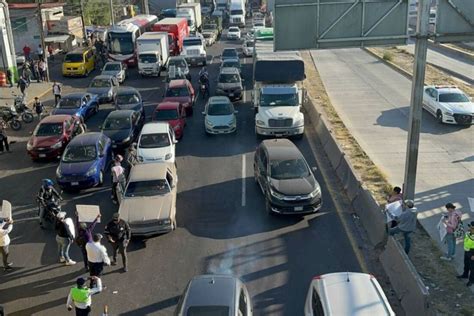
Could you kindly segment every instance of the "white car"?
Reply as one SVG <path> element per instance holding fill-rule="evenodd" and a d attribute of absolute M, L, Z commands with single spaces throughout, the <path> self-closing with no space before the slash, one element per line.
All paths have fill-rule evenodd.
<path fill-rule="evenodd" d="M 423 107 L 434 116 L 436 117 L 439 123 L 467 125 L 473 124 L 474 120 L 474 104 L 467 95 L 455 86 L 425 86 L 423 97 Z"/>
<path fill-rule="evenodd" d="M 233 26 L 228 28 L 227 39 L 240 39 L 241 37 L 241 32 L 239 28 L 240 27 Z"/>
<path fill-rule="evenodd" d="M 238 113 L 236 112 L 233 105 L 229 98 L 225 96 L 212 96 L 209 100 L 205 107 L 205 109 L 202 113 L 204 116 L 204 120 L 205 130 L 207 134 L 223 134 L 232 133 L 236 131 L 237 123 L 235 114 Z"/>
<path fill-rule="evenodd" d="M 246 39 L 243 44 L 242 49 L 243 47 L 243 53 L 246 57 L 250 57 L 253 56 L 254 49 L 255 43 L 256 42 L 252 39 Z"/>
<path fill-rule="evenodd" d="M 127 66 L 124 64 L 120 62 L 107 62 L 104 66 L 102 70 L 101 75 L 110 75 L 115 77 L 119 83 L 123 83 L 125 81 L 126 77 Z"/>
<path fill-rule="evenodd" d="M 175 163 L 175 145 L 177 141 L 173 130 L 167 122 L 151 122 L 144 125 L 140 134 L 137 145 L 137 157 L 140 163 L 163 162 Z"/>

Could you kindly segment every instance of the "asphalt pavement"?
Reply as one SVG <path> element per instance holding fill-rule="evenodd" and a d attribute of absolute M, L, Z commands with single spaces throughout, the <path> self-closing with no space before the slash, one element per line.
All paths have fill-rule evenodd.
<path fill-rule="evenodd" d="M 110 315 L 170 315 L 189 279 L 199 273 L 231 273 L 240 277 L 248 286 L 256 315 L 302 315 L 306 293 L 312 276 L 339 271 L 361 271 L 361 256 L 352 247 L 353 236 L 347 235 L 339 213 L 348 211 L 337 209 L 327 184 L 319 171 L 315 174 L 322 187 L 324 204 L 320 213 L 301 217 L 272 216 L 265 213 L 263 196 L 253 179 L 253 154 L 258 142 L 254 133 L 254 112 L 250 103 L 251 73 L 251 59 L 243 59 L 243 73 L 246 88 L 244 101 L 236 103 L 238 122 L 237 132 L 232 135 L 206 136 L 204 130 L 202 111 L 205 101 L 199 97 L 193 116 L 188 118 L 183 138 L 177 145 L 178 187 L 177 210 L 177 231 L 144 240 L 133 240 L 129 247 L 129 272 L 123 273 L 120 266 L 106 267 L 103 282 L 107 287 L 104 292 L 93 297 L 93 315 L 99 315 L 107 303 Z M 58 263 L 54 232 L 39 228 L 34 199 L 43 178 L 55 178 L 56 161 L 39 163 L 31 161 L 26 153 L 26 142 L 35 124 L 31 124 L 17 134 L 19 141 L 12 146 L 13 153 L 0 155 L 0 198 L 9 200 L 13 205 L 14 228 L 12 234 L 11 259 L 14 263 L 14 270 L 8 273 L 0 272 L 0 305 L 4 306 L 8 315 L 66 315 L 66 297 L 76 278 L 85 275 L 78 246 L 72 245 L 70 256 L 79 263 L 74 266 L 65 266 Z M 103 186 L 72 194 L 64 194 L 63 209 L 72 217 L 76 204 L 98 204 L 105 223 L 118 208 L 110 202 L 110 181 Z M 130 76 L 123 84 L 139 88 L 146 102 L 146 111 L 149 116 L 156 103 L 161 100 L 164 90 L 163 78 L 140 78 L 135 69 L 130 69 Z M 50 66 L 53 79 L 63 83 L 63 93 L 83 90 L 97 71 L 87 78 L 62 78 L 60 74 L 60 62 Z M 308 127 L 307 136 L 296 142 L 311 166 L 317 166 L 315 152 L 323 151 L 316 141 L 312 129 Z M 219 66 L 219 55 L 224 47 L 241 46 L 237 43 L 223 40 L 207 50 L 212 63 L 208 65 L 211 78 L 216 78 Z M 89 130 L 95 131 L 113 107 L 109 104 L 100 106 L 100 112 L 86 122 Z M 191 70 L 196 87 L 198 67 Z M 52 104 L 52 95 L 43 98 L 48 106 Z M 100 223 L 95 232 L 103 232 L 104 223 Z M 211 92 L 216 83 L 211 80 Z"/>

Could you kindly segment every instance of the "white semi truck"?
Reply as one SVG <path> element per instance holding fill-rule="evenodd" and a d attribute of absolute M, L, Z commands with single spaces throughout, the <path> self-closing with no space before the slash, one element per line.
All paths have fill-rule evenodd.
<path fill-rule="evenodd" d="M 305 96 L 305 92 L 302 86 L 302 82 L 305 78 L 305 72 L 304 63 L 299 53 L 295 51 L 287 52 L 273 52 L 273 41 L 260 41 L 257 39 L 255 43 L 253 70 L 253 74 L 254 88 L 252 94 L 252 101 L 256 112 L 255 119 L 255 131 L 258 136 L 289 137 L 291 136 L 302 137 L 304 133 L 304 115 L 301 111 L 302 106 Z"/>
<path fill-rule="evenodd" d="M 160 71 L 166 69 L 169 56 L 168 32 L 144 32 L 137 40 L 138 68 L 139 73 L 143 76 L 160 76 Z"/>

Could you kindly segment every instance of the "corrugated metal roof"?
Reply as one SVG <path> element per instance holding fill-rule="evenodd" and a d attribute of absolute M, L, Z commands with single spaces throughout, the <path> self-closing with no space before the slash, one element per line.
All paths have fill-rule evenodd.
<path fill-rule="evenodd" d="M 10 10 L 29 9 L 37 9 L 38 5 L 37 3 L 9 3 L 8 6 Z M 40 6 L 42 9 L 58 7 L 62 7 L 66 4 L 65 3 L 61 3 L 57 2 L 59 3 L 46 3 L 40 4 Z"/>

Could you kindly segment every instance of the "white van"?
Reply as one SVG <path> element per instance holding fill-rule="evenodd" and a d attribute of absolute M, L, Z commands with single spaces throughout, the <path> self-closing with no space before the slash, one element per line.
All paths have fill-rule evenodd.
<path fill-rule="evenodd" d="M 229 7 L 229 21 L 230 25 L 236 25 L 240 27 L 245 27 L 245 17 L 246 15 L 245 0 L 232 0 Z"/>
<path fill-rule="evenodd" d="M 306 299 L 304 314 L 306 316 L 338 316 L 342 315 L 349 316 L 355 315 L 360 316 L 395 316 L 395 315 L 381 287 L 375 277 L 369 274 L 352 272 L 339 272 L 316 276 L 312 281 Z"/>

